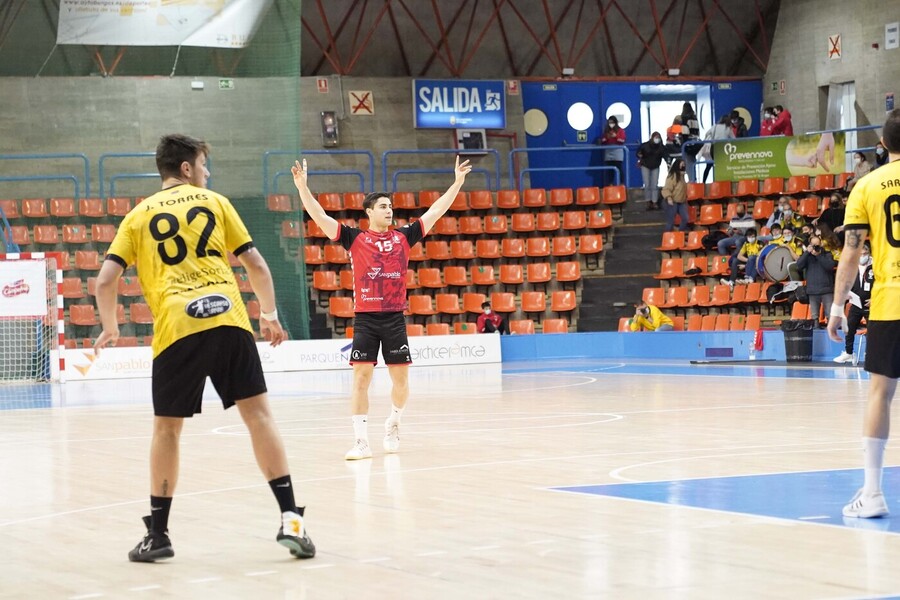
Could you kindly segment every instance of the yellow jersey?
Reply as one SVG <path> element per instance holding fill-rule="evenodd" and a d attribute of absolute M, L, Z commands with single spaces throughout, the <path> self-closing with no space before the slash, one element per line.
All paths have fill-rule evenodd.
<path fill-rule="evenodd" d="M 745 242 L 740 249 L 739 254 L 743 254 L 745 257 L 758 256 L 762 249 L 763 245 L 758 239 L 753 242 Z"/>
<path fill-rule="evenodd" d="M 867 229 L 871 246 L 872 264 L 875 280 L 871 294 L 870 319 L 880 321 L 900 321 L 900 160 L 882 166 L 861 178 L 852 190 L 846 208 L 844 224 L 845 230 L 856 229 Z"/>
<path fill-rule="evenodd" d="M 244 224 L 228 199 L 207 189 L 181 184 L 154 194 L 139 204 L 124 218 L 106 256 L 123 266 L 136 265 L 143 294 L 154 317 L 153 357 L 175 342 L 191 334 L 221 326 L 236 326 L 252 332 L 248 316 L 227 257 L 227 251 L 239 254 L 252 246 L 252 240 Z"/>
<path fill-rule="evenodd" d="M 633 319 L 630 325 L 631 331 L 638 331 L 642 329 L 654 331 L 661 325 L 673 325 L 673 321 L 658 308 L 652 305 L 647 305 L 649 309 L 650 313 L 648 317 L 639 316 Z"/>

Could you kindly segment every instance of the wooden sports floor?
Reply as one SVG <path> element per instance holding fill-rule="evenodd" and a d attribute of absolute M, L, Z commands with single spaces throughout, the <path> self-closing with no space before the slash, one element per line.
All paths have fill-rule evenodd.
<path fill-rule="evenodd" d="M 131 564 L 125 556 L 144 534 L 141 516 L 148 513 L 148 453 L 152 416 L 149 380 L 0 388 L 0 500 L 0 598 L 282 598 L 286 599 L 677 598 L 875 598 L 900 593 L 900 474 L 889 468 L 884 483 L 894 517 L 873 521 L 843 520 L 839 510 L 862 482 L 860 434 L 866 375 L 854 367 L 788 368 L 767 365 L 693 366 L 684 361 L 570 361 L 411 369 L 412 398 L 403 419 L 400 454 L 386 456 L 381 450 L 382 423 L 389 406 L 387 373 L 378 369 L 373 385 L 370 435 L 375 457 L 350 464 L 342 458 L 353 442 L 348 410 L 349 371 L 269 375 L 270 397 L 285 441 L 300 502 L 307 505 L 307 527 L 319 550 L 314 560 L 298 561 L 274 541 L 280 523 L 277 505 L 252 456 L 249 440 L 235 410 L 224 412 L 211 394 L 201 415 L 185 423 L 181 471 L 169 525 L 176 557 L 157 564 Z M 888 466 L 900 462 L 895 443 L 885 456 Z"/>

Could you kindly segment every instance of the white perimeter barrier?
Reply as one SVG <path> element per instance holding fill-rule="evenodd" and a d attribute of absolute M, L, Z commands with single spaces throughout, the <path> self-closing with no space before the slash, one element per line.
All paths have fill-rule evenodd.
<path fill-rule="evenodd" d="M 258 346 L 263 366 L 265 372 L 281 372 L 350 369 L 351 340 L 347 339 L 287 341 L 275 348 L 261 342 Z M 414 367 L 466 364 L 499 363 L 501 359 L 500 336 L 496 334 L 475 335 L 417 336 L 408 338 Z M 65 351 L 67 381 L 77 381 L 105 379 L 150 378 L 152 370 L 152 352 L 150 347 L 129 347 L 125 348 L 105 348 L 98 357 L 89 349 L 69 349 Z M 383 358 L 379 356 L 379 368 L 384 366 Z"/>

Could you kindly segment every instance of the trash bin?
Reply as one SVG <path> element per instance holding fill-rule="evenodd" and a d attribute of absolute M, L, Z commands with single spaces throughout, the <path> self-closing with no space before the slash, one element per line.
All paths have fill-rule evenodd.
<path fill-rule="evenodd" d="M 781 329 L 784 335 L 785 353 L 787 362 L 807 362 L 812 360 L 813 348 L 813 332 L 816 321 L 812 319 L 797 319 L 795 320 L 786 320 L 782 322 Z"/>

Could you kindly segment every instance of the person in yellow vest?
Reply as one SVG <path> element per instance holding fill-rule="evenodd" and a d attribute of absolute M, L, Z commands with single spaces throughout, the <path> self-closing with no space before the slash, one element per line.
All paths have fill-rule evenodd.
<path fill-rule="evenodd" d="M 631 331 L 674 331 L 673 321 L 658 308 L 644 302 L 635 305 L 636 311 L 630 325 Z"/>

